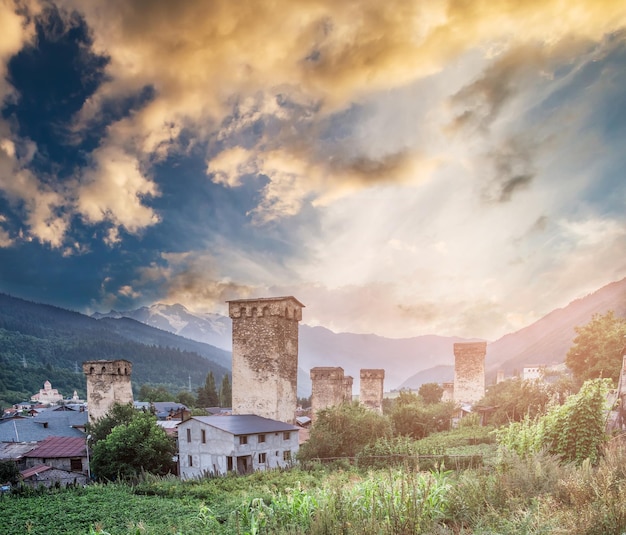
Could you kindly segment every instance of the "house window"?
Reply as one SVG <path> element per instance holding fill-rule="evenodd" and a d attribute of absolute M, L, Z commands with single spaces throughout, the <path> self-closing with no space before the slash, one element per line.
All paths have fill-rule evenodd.
<path fill-rule="evenodd" d="M 259 453 L 258 458 L 258 462 L 262 464 L 266 463 L 266 453 Z"/>
<path fill-rule="evenodd" d="M 258 437 L 258 443 L 264 443 L 266 441 L 266 437 L 265 434 L 259 434 Z"/>
<path fill-rule="evenodd" d="M 285 450 L 283 453 L 283 460 L 286 461 L 290 461 L 291 459 L 291 451 L 289 450 Z"/>
<path fill-rule="evenodd" d="M 70 460 L 70 470 L 73 471 L 82 471 L 83 467 L 82 464 L 82 460 L 79 458 L 73 458 L 71 459 Z"/>
<path fill-rule="evenodd" d="M 201 441 L 204 445 L 206 442 L 206 431 L 207 430 L 203 429 L 201 431 Z"/>
<path fill-rule="evenodd" d="M 188 455 L 188 465 L 189 467 L 193 467 L 193 459 L 192 455 Z"/>
<path fill-rule="evenodd" d="M 186 431 L 187 437 L 187 442 L 191 442 L 191 430 L 189 427 Z"/>
<path fill-rule="evenodd" d="M 242 445 L 246 445 L 248 442 L 248 437 L 244 435 L 239 437 L 239 444 Z"/>
<path fill-rule="evenodd" d="M 290 432 L 284 432 L 283 435 L 283 440 L 289 440 L 290 438 Z"/>

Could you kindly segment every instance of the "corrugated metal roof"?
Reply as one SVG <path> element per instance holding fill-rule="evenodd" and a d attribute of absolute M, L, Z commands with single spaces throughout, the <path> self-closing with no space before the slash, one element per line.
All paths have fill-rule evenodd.
<path fill-rule="evenodd" d="M 47 471 L 53 468 L 47 465 L 39 464 L 27 469 L 20 471 L 21 476 L 26 479 L 35 475 Z"/>
<path fill-rule="evenodd" d="M 86 456 L 86 443 L 85 438 L 75 437 L 61 437 L 53 436 L 46 439 L 40 443 L 32 450 L 25 455 L 25 457 L 34 458 L 56 458 L 79 457 Z"/>
<path fill-rule="evenodd" d="M 287 423 L 250 414 L 246 415 L 208 416 L 197 416 L 190 418 L 199 421 L 205 424 L 230 433 L 234 435 L 242 435 L 260 433 L 265 433 L 289 431 L 298 431 L 300 428 Z M 181 426 L 185 424 L 188 420 L 179 424 Z"/>

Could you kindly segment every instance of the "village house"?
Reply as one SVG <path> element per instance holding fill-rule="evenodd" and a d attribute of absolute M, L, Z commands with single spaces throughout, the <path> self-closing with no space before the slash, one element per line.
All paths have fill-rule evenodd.
<path fill-rule="evenodd" d="M 251 414 L 244 415 L 214 416 L 196 416 L 178 424 L 179 464 L 179 474 L 182 479 L 198 478 L 208 474 L 218 474 L 223 475 L 229 472 L 247 473 L 258 470 L 287 467 L 292 464 L 299 449 L 299 428 L 287 423 Z"/>
<path fill-rule="evenodd" d="M 40 442 L 32 449 L 23 455 L 26 468 L 21 471 L 22 480 L 27 484 L 35 486 L 41 485 L 50 486 L 56 483 L 63 485 L 74 484 L 86 484 L 89 472 L 87 448 L 85 438 L 77 437 L 50 437 Z"/>

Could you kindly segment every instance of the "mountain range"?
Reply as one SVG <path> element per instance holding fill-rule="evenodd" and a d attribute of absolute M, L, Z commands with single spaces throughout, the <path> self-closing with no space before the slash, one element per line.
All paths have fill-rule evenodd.
<path fill-rule="evenodd" d="M 385 368 L 385 389 L 418 388 L 422 383 L 453 381 L 454 367 L 453 343 L 480 340 L 428 335 L 399 339 L 393 339 L 371 334 L 335 333 L 323 327 L 312 327 L 302 323 L 299 330 L 299 395 L 308 395 L 310 391 L 309 370 L 316 366 L 341 366 L 346 374 L 354 378 L 355 394 L 358 390 L 360 368 Z M 585 325 L 594 315 L 613 310 L 617 316 L 626 317 L 626 278 L 607 285 L 583 298 L 574 301 L 565 307 L 557 309 L 527 327 L 487 344 L 486 371 L 488 383 L 494 379 L 498 370 L 503 370 L 507 377 L 530 365 L 553 365 L 563 363 L 568 350 L 576 336 L 575 327 Z M 123 312 L 113 311 L 106 314 L 94 314 L 94 318 L 129 318 L 166 331 L 230 351 L 232 339 L 230 318 L 216 314 L 194 314 L 180 304 L 157 304 Z"/>

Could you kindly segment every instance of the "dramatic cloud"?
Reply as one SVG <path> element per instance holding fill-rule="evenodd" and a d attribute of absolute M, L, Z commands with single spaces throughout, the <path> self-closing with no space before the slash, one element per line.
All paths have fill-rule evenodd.
<path fill-rule="evenodd" d="M 157 301 L 180 302 L 193 309 L 224 311 L 224 300 L 246 296 L 294 294 L 307 305 L 306 320 L 336 329 L 401 336 L 430 333 L 492 337 L 523 326 L 567 301 L 625 275 L 623 143 L 626 135 L 626 6 L 622 0 L 519 0 L 407 2 L 403 0 L 264 2 L 138 0 L 21 2 L 0 0 L 0 255 L 28 250 L 63 259 L 57 273 L 82 270 L 88 289 L 75 289 L 76 306 L 129 306 Z"/>

